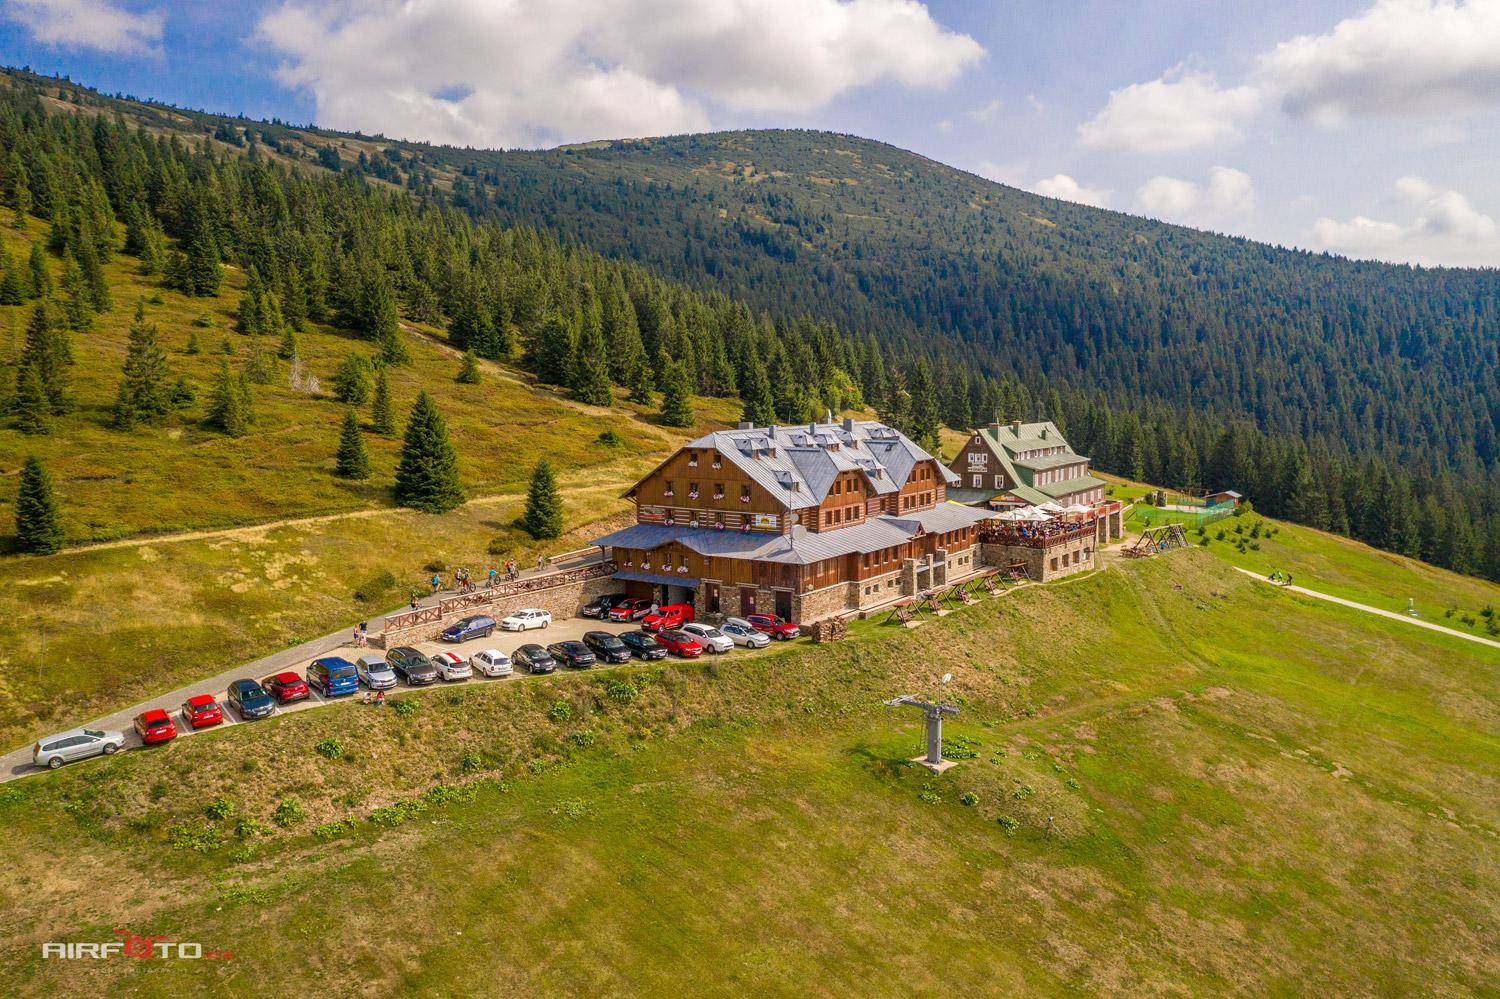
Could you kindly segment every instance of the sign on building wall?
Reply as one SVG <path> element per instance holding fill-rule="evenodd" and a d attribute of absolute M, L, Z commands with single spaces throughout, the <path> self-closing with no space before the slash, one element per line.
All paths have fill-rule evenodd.
<path fill-rule="evenodd" d="M 664 508 L 648 506 L 643 506 L 639 508 L 638 518 L 639 522 L 660 524 L 665 522 L 666 513 Z"/>
<path fill-rule="evenodd" d="M 774 529 L 779 527 L 779 515 L 772 513 L 752 513 L 749 515 L 752 528 L 765 528 Z"/>

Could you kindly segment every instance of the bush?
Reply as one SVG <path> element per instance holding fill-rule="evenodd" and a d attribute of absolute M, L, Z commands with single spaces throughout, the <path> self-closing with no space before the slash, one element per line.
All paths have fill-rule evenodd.
<path fill-rule="evenodd" d="M 585 730 L 573 733 L 568 738 L 570 743 L 579 748 L 586 748 L 594 745 L 596 739 L 595 735 L 592 731 Z"/>
<path fill-rule="evenodd" d="M 446 562 L 439 560 L 433 560 L 424 565 L 423 571 L 427 573 L 442 573 L 447 571 L 447 567 Z"/>
<path fill-rule="evenodd" d="M 241 839 L 249 839 L 268 834 L 271 829 L 255 819 L 246 818 L 241 820 L 235 825 L 234 834 Z"/>
<path fill-rule="evenodd" d="M 283 828 L 289 828 L 305 820 L 306 816 L 305 810 L 296 799 L 289 797 L 282 799 L 278 804 L 272 816 L 273 822 Z"/>
<path fill-rule="evenodd" d="M 623 445 L 623 439 L 617 432 L 612 429 L 607 429 L 598 435 L 596 442 L 601 445 L 609 447 L 617 447 Z"/>
<path fill-rule="evenodd" d="M 363 603 L 370 603 L 381 598 L 395 586 L 396 580 L 392 573 L 388 571 L 384 571 L 371 577 L 358 585 L 353 592 L 354 599 Z"/>
<path fill-rule="evenodd" d="M 322 740 L 315 745 L 315 752 L 327 759 L 332 760 L 342 759 L 345 754 L 344 747 L 339 739 L 330 737 Z"/>
<path fill-rule="evenodd" d="M 193 325 L 200 328 L 213 328 L 216 324 L 215 319 L 213 315 L 209 313 L 203 313 L 192 321 Z"/>
<path fill-rule="evenodd" d="M 390 702 L 391 710 L 399 717 L 405 719 L 412 717 L 418 712 L 419 708 L 418 702 L 410 698 L 403 698 Z"/>
<path fill-rule="evenodd" d="M 978 793 L 971 791 L 967 791 L 959 796 L 959 802 L 966 807 L 973 807 L 979 804 L 980 799 Z"/>
<path fill-rule="evenodd" d="M 638 690 L 629 680 L 616 677 L 609 677 L 604 680 L 603 685 L 606 696 L 617 703 L 629 703 L 635 699 L 638 694 Z"/>
<path fill-rule="evenodd" d="M 470 774 L 478 772 L 484 769 L 484 762 L 482 756 L 477 752 L 471 750 L 464 753 L 461 758 L 460 763 L 460 771 L 465 774 Z"/>
<path fill-rule="evenodd" d="M 319 825 L 312 830 L 312 836 L 321 841 L 328 841 L 354 829 L 357 823 L 355 817 L 349 816 L 344 818 Z"/>
<path fill-rule="evenodd" d="M 222 844 L 222 833 L 218 828 L 205 823 L 191 824 L 184 823 L 172 826 L 169 830 L 169 841 L 174 849 L 186 849 L 201 853 L 208 853 Z"/>
<path fill-rule="evenodd" d="M 552 721 L 559 724 L 568 722 L 572 720 L 574 716 L 573 708 L 568 702 L 559 700 L 552 705 L 548 712 L 548 718 Z"/>
<path fill-rule="evenodd" d="M 218 797 L 205 808 L 205 815 L 210 819 L 217 821 L 222 821 L 233 816 L 235 809 L 234 803 L 228 799 Z"/>
<path fill-rule="evenodd" d="M 1015 818 L 1007 815 L 999 815 L 996 820 L 1006 835 L 1014 835 L 1019 828 L 1020 824 Z"/>

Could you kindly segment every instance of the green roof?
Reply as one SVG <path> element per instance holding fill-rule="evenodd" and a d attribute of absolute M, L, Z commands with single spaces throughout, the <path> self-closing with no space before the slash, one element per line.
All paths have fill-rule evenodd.
<path fill-rule="evenodd" d="M 1047 484 L 1037 487 L 1050 498 L 1055 499 L 1063 497 L 1088 489 L 1105 485 L 1104 480 L 1088 475 Z"/>
<path fill-rule="evenodd" d="M 1041 471 L 1083 462 L 1087 463 L 1088 459 L 1069 450 L 1059 454 L 1014 461 L 1015 466 L 1037 471 Z M 1057 446 L 1054 442 L 1053 446 Z"/>

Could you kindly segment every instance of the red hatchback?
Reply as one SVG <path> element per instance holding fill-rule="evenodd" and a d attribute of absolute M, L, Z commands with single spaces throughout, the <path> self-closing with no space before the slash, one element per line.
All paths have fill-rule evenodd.
<path fill-rule="evenodd" d="M 305 699 L 311 695 L 305 678 L 294 672 L 286 671 L 267 678 L 262 681 L 263 688 L 280 704 L 284 704 Z"/>
<path fill-rule="evenodd" d="M 656 637 L 656 641 L 671 653 L 681 657 L 690 658 L 700 656 L 703 652 L 703 646 L 692 636 L 685 632 L 671 629 L 663 631 Z"/>
<path fill-rule="evenodd" d="M 193 730 L 220 724 L 223 720 L 222 708 L 210 694 L 202 694 L 190 698 L 182 704 L 181 713 L 184 720 Z"/>
<path fill-rule="evenodd" d="M 169 741 L 177 736 L 176 726 L 167 712 L 161 709 L 151 709 L 135 717 L 134 726 L 144 743 L 149 745 Z"/>
<path fill-rule="evenodd" d="M 796 638 L 800 635 L 800 626 L 776 615 L 764 614 L 754 614 L 745 619 L 757 630 L 773 638 L 783 640 L 790 640 Z"/>
<path fill-rule="evenodd" d="M 654 632 L 677 628 L 694 620 L 694 609 L 692 604 L 681 603 L 664 605 L 641 618 L 641 626 L 645 631 Z"/>

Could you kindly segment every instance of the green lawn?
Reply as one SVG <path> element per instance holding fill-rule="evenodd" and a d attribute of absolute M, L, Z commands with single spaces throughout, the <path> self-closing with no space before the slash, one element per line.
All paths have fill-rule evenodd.
<path fill-rule="evenodd" d="M 3 791 L 9 939 L 0 949 L 0 987 L 13 994 L 123 991 L 527 993 L 900 994 L 944 992 L 1483 993 L 1500 975 L 1491 936 L 1500 907 L 1500 766 L 1493 656 L 1481 648 L 1255 584 L 1201 552 L 1185 552 L 986 602 L 913 631 L 862 624 L 843 645 L 781 647 L 771 656 L 461 688 L 418 695 L 412 718 L 353 706 L 303 713 L 15 784 Z M 224 962 L 40 962 L 39 940 L 105 940 L 119 926 L 237 951 Z M 945 694 L 964 708 L 948 735 L 975 755 L 939 779 L 905 763 L 920 739 L 916 714 L 879 707 L 894 692 L 932 692 L 938 671 L 956 674 Z M 367 817 L 434 784 L 470 780 L 470 790 L 382 828 Z M 307 815 L 284 833 L 270 819 L 279 799 L 294 797 Z M 203 820 L 201 804 L 221 796 L 235 803 L 234 819 Z M 324 843 L 307 830 L 346 815 L 352 826 Z M 168 845 L 173 826 L 182 844 L 225 838 L 204 854 Z M 241 816 L 268 829 L 242 842 L 231 830 Z M 312 746 L 338 738 L 343 758 L 326 760 Z"/>

